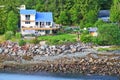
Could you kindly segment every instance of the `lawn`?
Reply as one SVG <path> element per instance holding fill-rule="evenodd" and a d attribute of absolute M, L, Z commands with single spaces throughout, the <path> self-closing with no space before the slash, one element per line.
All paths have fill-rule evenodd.
<path fill-rule="evenodd" d="M 5 39 L 4 35 L 0 35 L 0 43 L 5 41 Z"/>
<path fill-rule="evenodd" d="M 65 33 L 67 34 L 63 33 L 65 34 L 51 35 L 40 36 L 36 39 L 39 41 L 46 41 L 47 44 L 52 45 L 58 45 L 68 43 L 72 43 L 76 42 L 77 35 L 75 34 L 71 34 Z M 18 42 L 20 40 L 18 39 L 14 36 L 12 36 L 10 40 L 14 42 Z M 0 35 L 0 43 L 5 41 L 5 39 L 4 35 Z M 33 40 L 29 39 L 31 40 L 24 40 L 28 43 L 33 43 Z"/>
<path fill-rule="evenodd" d="M 43 41 L 45 41 L 49 44 L 54 44 L 55 45 L 59 44 L 70 43 L 68 42 L 72 43 L 77 41 L 76 40 L 77 35 L 75 34 L 61 34 L 57 35 L 53 35 L 41 36 L 38 37 L 38 40 Z"/>

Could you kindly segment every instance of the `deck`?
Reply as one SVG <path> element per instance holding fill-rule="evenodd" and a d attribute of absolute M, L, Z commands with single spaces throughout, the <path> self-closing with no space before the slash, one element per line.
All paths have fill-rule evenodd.
<path fill-rule="evenodd" d="M 20 28 L 23 30 L 58 30 L 60 28 L 58 27 L 55 27 L 51 28 Z"/>

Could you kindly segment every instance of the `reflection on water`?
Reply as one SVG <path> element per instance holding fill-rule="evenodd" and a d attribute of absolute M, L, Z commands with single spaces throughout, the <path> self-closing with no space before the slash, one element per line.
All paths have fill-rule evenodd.
<path fill-rule="evenodd" d="M 119 80 L 119 78 L 114 76 L 104 76 L 90 75 L 86 75 L 85 77 L 85 75 L 71 74 L 55 74 L 51 73 L 53 74 L 43 73 L 29 74 L 16 74 L 4 73 L 0 73 L 0 80 Z"/>

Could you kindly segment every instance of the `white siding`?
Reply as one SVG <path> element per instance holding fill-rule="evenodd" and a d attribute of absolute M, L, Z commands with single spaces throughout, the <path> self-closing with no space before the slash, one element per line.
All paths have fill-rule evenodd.
<path fill-rule="evenodd" d="M 25 21 L 22 21 L 23 20 L 25 20 L 25 15 L 22 14 L 20 15 L 21 17 L 21 26 L 30 27 L 31 26 L 35 26 L 35 22 L 34 23 L 33 21 L 36 21 L 35 20 L 35 15 L 30 15 L 30 20 L 32 20 L 32 21 L 31 23 L 30 21 L 30 24 L 25 24 Z"/>

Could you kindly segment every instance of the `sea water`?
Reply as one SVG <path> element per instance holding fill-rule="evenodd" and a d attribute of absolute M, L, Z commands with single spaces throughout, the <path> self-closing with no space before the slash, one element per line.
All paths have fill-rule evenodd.
<path fill-rule="evenodd" d="M 107 76 L 93 75 L 86 75 L 72 74 L 64 74 L 60 73 L 62 74 L 47 73 L 42 73 L 28 74 L 17 74 L 13 73 L 15 74 L 11 73 L 0 73 L 0 80 L 120 80 L 120 77 L 112 76 Z"/>

